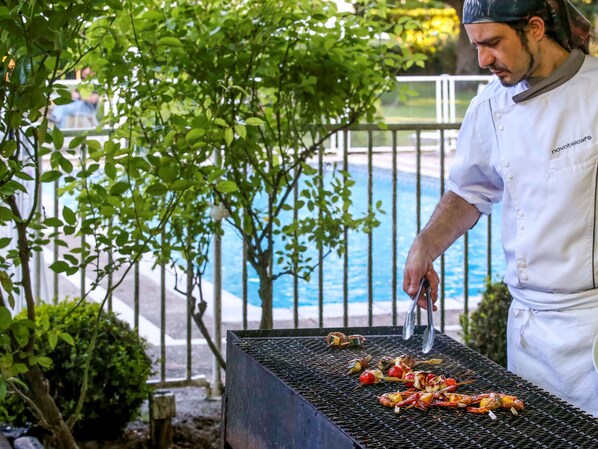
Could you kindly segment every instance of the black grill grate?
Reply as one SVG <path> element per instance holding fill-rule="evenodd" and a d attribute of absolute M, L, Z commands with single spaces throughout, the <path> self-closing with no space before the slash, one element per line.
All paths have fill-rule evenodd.
<path fill-rule="evenodd" d="M 395 383 L 382 383 L 359 388 L 358 374 L 346 375 L 346 365 L 352 358 L 373 355 L 372 364 L 376 364 L 381 356 L 411 355 L 417 359 L 424 359 L 421 349 L 423 327 L 418 327 L 414 336 L 406 342 L 401 337 L 401 328 L 313 329 L 282 331 L 242 331 L 233 333 L 237 338 L 232 343 L 259 365 L 264 367 L 348 435 L 361 448 L 419 447 L 423 448 L 488 447 L 513 448 L 598 447 L 598 421 L 557 398 L 521 379 L 442 333 L 438 333 L 433 351 L 424 358 L 442 358 L 443 364 L 427 368 L 425 364 L 418 368 L 453 377 L 458 381 L 474 379 L 475 383 L 458 387 L 458 392 L 467 394 L 494 391 L 516 395 L 525 402 L 525 410 L 515 417 L 508 411 L 496 411 L 497 420 L 490 419 L 488 415 L 476 415 L 453 409 L 432 408 L 426 412 L 415 409 L 404 410 L 396 416 L 392 409 L 380 406 L 377 397 L 386 392 L 406 389 Z M 348 334 L 359 333 L 366 336 L 365 348 L 357 349 L 331 349 L 326 346 L 325 337 L 330 330 L 339 330 Z M 227 383 L 236 381 L 227 377 Z"/>

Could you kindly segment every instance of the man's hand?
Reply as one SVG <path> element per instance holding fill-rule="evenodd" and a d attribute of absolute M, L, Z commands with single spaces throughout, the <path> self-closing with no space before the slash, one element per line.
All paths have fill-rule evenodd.
<path fill-rule="evenodd" d="M 417 294 L 421 279 L 425 276 L 430 282 L 432 302 L 436 302 L 438 298 L 439 277 L 433 266 L 433 261 L 438 257 L 458 238 L 462 235 L 476 223 L 480 215 L 479 210 L 452 191 L 448 191 L 442 197 L 435 209 L 428 223 L 416 238 L 410 249 L 404 270 L 403 289 L 411 297 Z M 420 295 L 417 302 L 422 308 L 427 308 L 425 298 Z M 437 310 L 436 305 L 433 310 Z"/>
<path fill-rule="evenodd" d="M 404 271 L 403 284 L 404 291 L 412 298 L 417 294 L 421 280 L 424 276 L 428 279 L 431 289 L 431 298 L 434 304 L 433 310 L 436 311 L 437 307 L 435 304 L 438 298 L 439 275 L 435 270 L 433 266 L 433 260 L 420 246 L 420 242 L 416 239 L 409 253 Z M 420 307 L 427 309 L 427 303 L 424 296 L 421 292 L 417 300 Z"/>

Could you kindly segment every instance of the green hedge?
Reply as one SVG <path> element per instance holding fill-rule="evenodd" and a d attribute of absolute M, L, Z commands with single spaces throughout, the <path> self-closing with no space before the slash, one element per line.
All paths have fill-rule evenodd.
<path fill-rule="evenodd" d="M 102 311 L 98 321 L 99 304 L 83 302 L 77 306 L 74 301 L 64 301 L 57 305 L 45 304 L 36 307 L 36 324 L 38 328 L 36 352 L 52 359 L 52 365 L 45 370 L 52 395 L 67 420 L 75 409 L 82 386 L 84 368 L 90 357 L 88 351 L 96 323 L 99 327 L 95 348 L 91 356 L 86 399 L 74 429 L 75 437 L 80 440 L 111 439 L 118 437 L 127 424 L 138 415 L 143 402 L 148 396 L 150 389 L 147 382 L 152 370 L 152 363 L 146 353 L 147 345 L 128 325 L 114 314 Z M 37 420 L 18 397 L 9 395 L 4 403 L 12 425 L 33 425 Z M 68 334 L 73 338 L 74 346 L 59 338 L 55 347 L 51 350 L 50 335 L 57 329 Z"/>
<path fill-rule="evenodd" d="M 507 328 L 508 312 L 512 299 L 507 287 L 503 282 L 492 283 L 487 279 L 485 290 L 478 308 L 469 315 L 461 315 L 460 320 L 463 331 L 462 335 L 464 344 L 504 367 L 507 367 Z"/>

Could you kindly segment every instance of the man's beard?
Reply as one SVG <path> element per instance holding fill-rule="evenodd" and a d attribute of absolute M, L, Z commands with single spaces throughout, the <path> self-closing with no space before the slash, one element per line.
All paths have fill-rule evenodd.
<path fill-rule="evenodd" d="M 515 80 L 507 81 L 503 78 L 499 78 L 499 80 L 504 87 L 510 87 L 515 85 L 528 78 L 531 74 L 535 68 L 535 58 L 529 47 L 526 39 L 522 39 L 522 44 L 524 51 L 527 55 L 529 60 L 527 69 L 523 75 L 519 79 Z M 513 73 L 509 71 L 509 73 Z"/>

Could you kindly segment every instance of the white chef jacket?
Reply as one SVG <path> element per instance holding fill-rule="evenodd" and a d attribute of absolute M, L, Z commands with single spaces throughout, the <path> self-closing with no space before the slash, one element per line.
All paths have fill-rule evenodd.
<path fill-rule="evenodd" d="M 449 176 L 448 188 L 475 206 L 484 214 L 489 214 L 494 203 L 502 201 L 502 241 L 507 266 L 504 279 L 514 299 L 509 318 L 509 368 L 598 417 L 598 401 L 579 402 L 584 393 L 589 399 L 598 389 L 598 374 L 592 367 L 591 346 L 598 329 L 598 59 L 586 56 L 580 70 L 568 81 L 552 90 L 518 103 L 513 102 L 513 96 L 528 89 L 526 80 L 512 87 L 504 87 L 497 80 L 489 84 L 471 103 L 459 134 L 456 159 Z M 568 338 L 561 325 L 576 333 L 575 344 L 583 346 L 570 355 L 559 350 Z M 585 318 L 584 325 L 574 331 L 570 318 L 580 312 Z M 553 328 L 559 338 L 550 342 L 545 331 Z M 555 388 L 560 379 L 563 383 L 578 382 L 565 388 Z M 546 366 L 555 367 L 555 372 L 547 370 Z"/>

